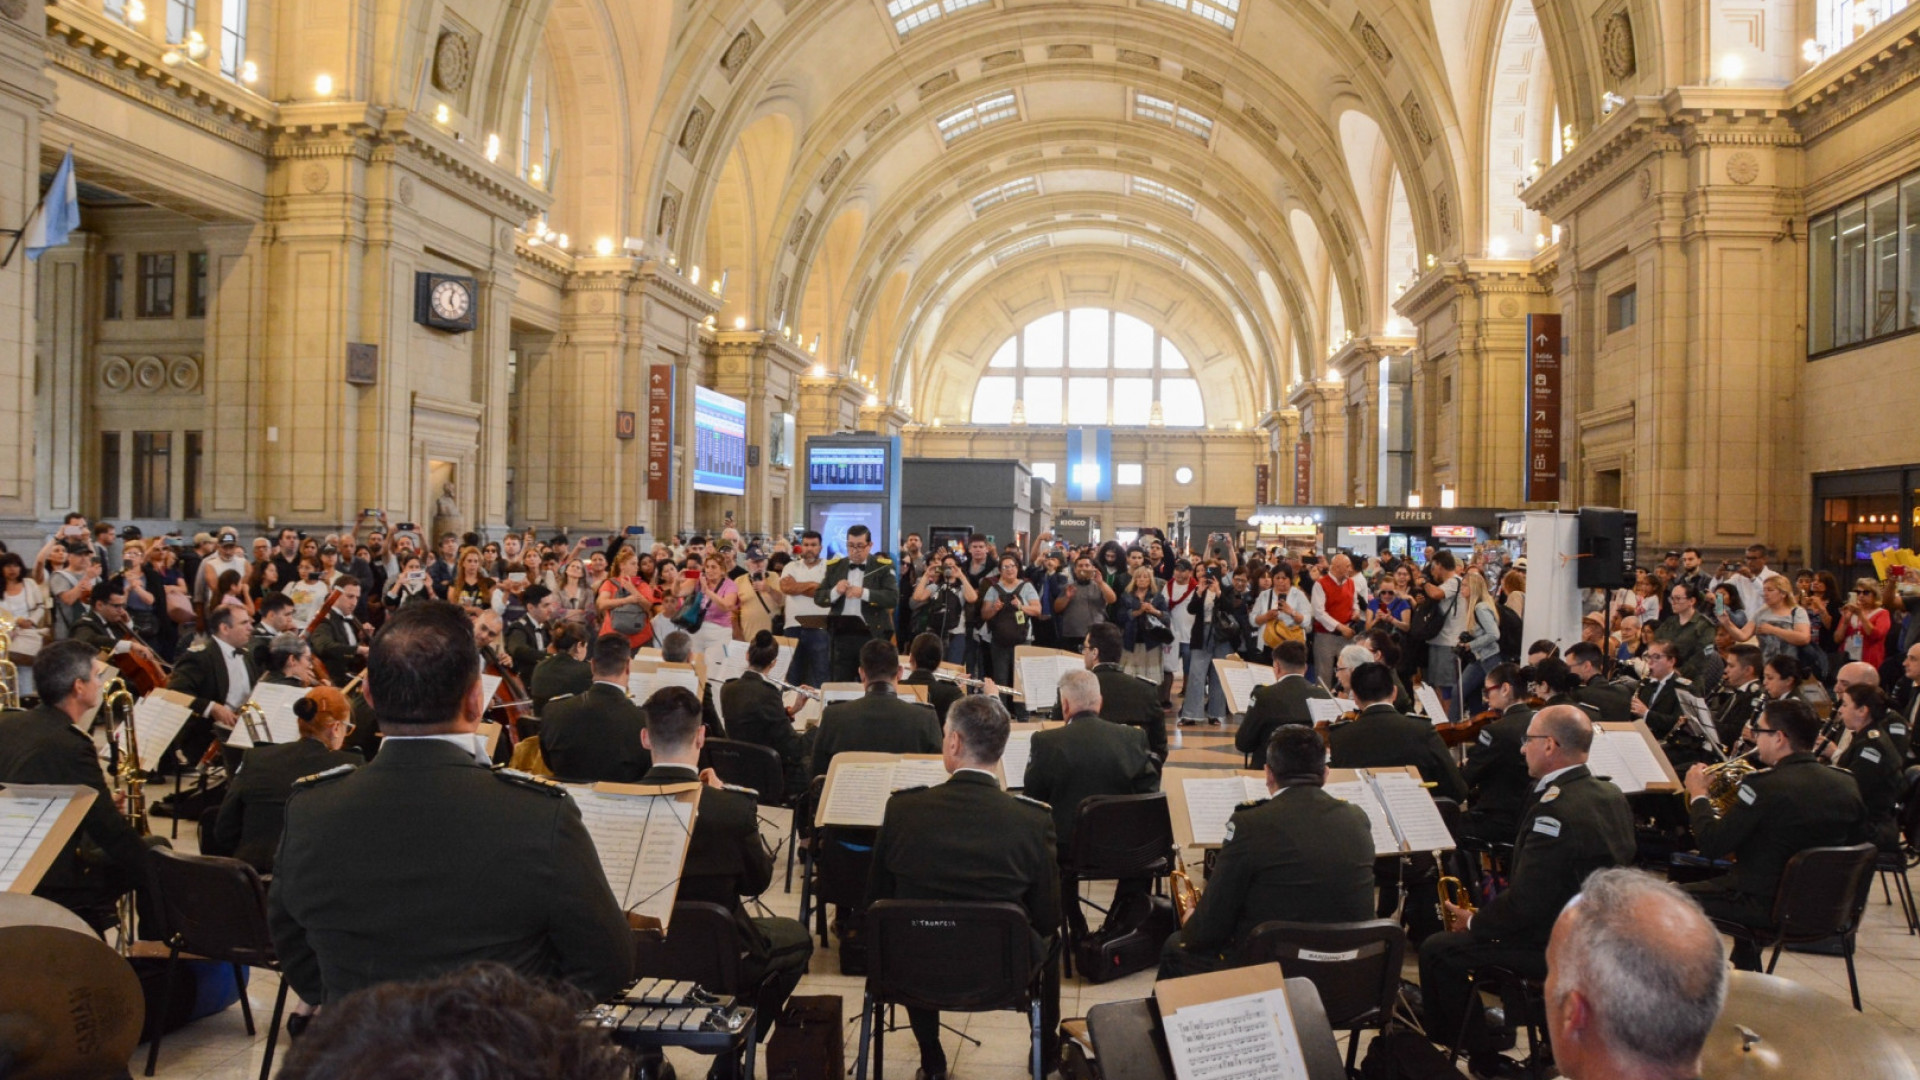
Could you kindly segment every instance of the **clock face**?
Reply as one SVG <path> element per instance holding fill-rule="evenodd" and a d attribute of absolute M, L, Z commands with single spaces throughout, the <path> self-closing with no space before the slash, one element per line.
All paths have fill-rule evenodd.
<path fill-rule="evenodd" d="M 442 320 L 456 321 L 466 318 L 473 300 L 465 284 L 459 281 L 447 280 L 435 285 L 431 293 L 431 307 L 434 315 Z"/>

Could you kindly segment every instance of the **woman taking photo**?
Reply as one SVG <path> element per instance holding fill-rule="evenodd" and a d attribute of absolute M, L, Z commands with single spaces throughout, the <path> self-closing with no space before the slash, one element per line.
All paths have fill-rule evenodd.
<path fill-rule="evenodd" d="M 1891 621 L 1890 613 L 1882 606 L 1878 584 L 1872 578 L 1857 579 L 1850 601 L 1841 610 L 1838 632 L 1843 642 L 1843 650 L 1849 659 L 1863 662 L 1877 669 L 1885 661 L 1885 644 Z"/>
<path fill-rule="evenodd" d="M 730 641 L 733 636 L 733 619 L 738 607 L 740 595 L 735 581 L 727 576 L 725 557 L 717 553 L 709 553 L 694 580 L 702 608 L 700 625 L 692 633 L 695 648 L 703 650 L 712 645 Z M 689 570 L 695 560 L 689 559 Z"/>
<path fill-rule="evenodd" d="M 631 547 L 616 552 L 615 571 L 601 586 L 596 596 L 596 606 L 600 616 L 599 634 L 620 634 L 627 639 L 629 646 L 636 649 L 651 642 L 653 635 L 651 620 L 659 605 L 658 593 L 641 573 L 642 558 Z"/>
<path fill-rule="evenodd" d="M 402 561 L 400 570 L 389 583 L 384 593 L 386 607 L 390 610 L 426 600 L 435 598 L 429 577 L 418 554 L 410 554 Z"/>
<path fill-rule="evenodd" d="M 1812 641 L 1811 623 L 1804 609 L 1795 604 L 1789 579 L 1776 575 L 1765 579 L 1762 585 L 1763 608 L 1752 615 L 1751 622 L 1745 626 L 1738 626 L 1727 616 L 1721 616 L 1721 625 L 1730 632 L 1736 642 L 1748 642 L 1757 638 L 1765 660 L 1781 655 L 1792 655 L 1794 650 Z"/>
<path fill-rule="evenodd" d="M 999 575 L 985 583 L 980 593 L 980 618 L 989 635 L 989 677 L 1002 686 L 1013 686 L 1015 649 L 1027 642 L 1031 633 L 1031 620 L 1039 614 L 1040 604 L 1037 590 L 1021 576 L 1021 561 L 1013 555 L 1004 555 L 999 559 Z"/>
<path fill-rule="evenodd" d="M 1461 688 L 1464 704 L 1460 711 L 1460 718 L 1475 716 L 1486 707 L 1481 694 L 1487 673 L 1500 662 L 1499 615 L 1484 575 L 1479 569 L 1466 571 L 1465 585 L 1469 616 L 1461 642 L 1471 657 L 1461 676 Z"/>

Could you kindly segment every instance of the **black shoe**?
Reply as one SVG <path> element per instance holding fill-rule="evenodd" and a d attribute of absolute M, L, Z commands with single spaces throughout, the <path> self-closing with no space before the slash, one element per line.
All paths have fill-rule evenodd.
<path fill-rule="evenodd" d="M 1223 726 L 1224 722 L 1223 719 L 1217 718 L 1209 718 L 1207 722 L 1208 726 L 1219 727 Z"/>
<path fill-rule="evenodd" d="M 1468 1074 L 1476 1080 L 1505 1080 L 1509 1078 L 1528 1076 L 1530 1071 L 1525 1064 L 1497 1053 L 1471 1054 L 1468 1064 Z"/>
<path fill-rule="evenodd" d="M 930 1070 L 923 1066 L 916 1070 L 915 1080 L 947 1080 L 947 1072 L 944 1067 L 937 1070 Z"/>
<path fill-rule="evenodd" d="M 285 1028 L 290 1038 L 297 1039 L 305 1032 L 311 1021 L 311 1014 L 288 1014 L 285 1019 Z"/>
<path fill-rule="evenodd" d="M 1178 726 L 1183 727 L 1194 726 L 1198 725 L 1198 721 L 1190 718 L 1183 717 L 1178 718 Z"/>

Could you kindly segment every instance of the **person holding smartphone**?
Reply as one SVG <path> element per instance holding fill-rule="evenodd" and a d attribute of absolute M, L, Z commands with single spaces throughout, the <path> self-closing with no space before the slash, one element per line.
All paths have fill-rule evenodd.
<path fill-rule="evenodd" d="M 429 599 L 435 598 L 429 576 L 418 554 L 409 554 L 401 561 L 401 571 L 389 583 L 385 596 L 386 607 L 392 610 Z"/>

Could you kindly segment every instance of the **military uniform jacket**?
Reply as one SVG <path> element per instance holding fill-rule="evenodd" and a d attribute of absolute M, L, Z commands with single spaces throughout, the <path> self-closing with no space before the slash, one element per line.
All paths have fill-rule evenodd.
<path fill-rule="evenodd" d="M 271 873 L 283 826 L 286 803 L 297 780 L 342 766 L 357 767 L 365 762 L 358 752 L 332 750 L 317 739 L 303 738 L 293 743 L 257 745 L 248 750 L 229 784 L 205 854 L 226 854 L 248 863 L 263 873 Z"/>
<path fill-rule="evenodd" d="M 89 607 L 72 625 L 69 637 L 73 640 L 81 641 L 102 652 L 111 652 L 119 642 L 135 640 L 130 628 L 108 623 Z"/>
<path fill-rule="evenodd" d="M 729 738 L 768 747 L 780 755 L 789 798 L 796 797 L 805 790 L 808 781 L 801 738 L 794 728 L 781 691 L 758 672 L 750 671 L 724 684 L 719 691 Z"/>
<path fill-rule="evenodd" d="M 1288 786 L 1269 799 L 1243 804 L 1231 816 L 1216 866 L 1197 907 L 1183 931 L 1183 945 L 1197 952 L 1225 952 L 1248 938 L 1255 927 L 1269 920 L 1336 923 L 1373 918 L 1375 849 L 1366 812 L 1328 794 L 1316 784 Z"/>
<path fill-rule="evenodd" d="M 539 743 L 542 756 L 555 776 L 570 781 L 635 783 L 651 768 L 651 756 L 640 741 L 647 714 L 629 699 L 623 689 L 610 683 L 596 681 L 580 694 L 558 696 L 549 702 L 541 724 Z"/>
<path fill-rule="evenodd" d="M 1168 750 L 1165 712 L 1160 704 L 1156 686 L 1127 672 L 1117 664 L 1100 663 L 1092 669 L 1100 685 L 1102 697 L 1101 715 L 1110 721 L 1140 728 L 1145 732 L 1150 752 L 1160 761 L 1166 761 Z"/>
<path fill-rule="evenodd" d="M 82 842 L 100 850 L 135 881 L 144 880 L 145 848 L 139 836 L 115 808 L 92 739 L 77 729 L 64 712 L 43 704 L 32 710 L 0 715 L 0 784 L 39 784 L 86 785 L 97 793 L 67 849 L 58 855 L 35 891 L 45 897 L 87 889 L 89 881 L 79 853 Z"/>
<path fill-rule="evenodd" d="M 1731 754 L 1734 745 L 1740 740 L 1743 730 L 1752 720 L 1760 715 L 1767 699 L 1762 685 L 1758 679 L 1740 687 L 1727 689 L 1724 698 L 1712 712 L 1718 737 L 1723 748 Z"/>
<path fill-rule="evenodd" d="M 1531 797 L 1535 781 L 1531 778 L 1522 750 L 1525 735 L 1534 713 L 1526 704 L 1514 704 L 1482 729 L 1476 741 L 1468 750 L 1461 776 L 1473 790 L 1472 808 L 1484 816 L 1515 824 Z"/>
<path fill-rule="evenodd" d="M 1679 673 L 1691 682 L 1699 683 L 1706 670 L 1706 657 L 1713 644 L 1715 625 L 1712 620 L 1697 612 L 1690 620 L 1682 624 L 1676 616 L 1670 615 L 1656 624 L 1655 639 L 1674 646 L 1676 663 Z"/>
<path fill-rule="evenodd" d="M 940 753 L 942 740 L 941 729 L 931 706 L 900 699 L 891 685 L 873 684 L 860 699 L 835 703 L 824 710 L 814 745 L 809 777 L 826 776 L 832 757 L 838 752 Z"/>
<path fill-rule="evenodd" d="M 1556 917 L 1595 869 L 1630 865 L 1637 849 L 1632 814 L 1623 792 L 1612 783 L 1593 776 L 1584 764 L 1560 774 L 1526 806 L 1521 818 L 1510 865 L 1509 887 L 1474 915 L 1469 930 L 1477 940 L 1545 947 Z"/>
<path fill-rule="evenodd" d="M 904 684 L 926 687 L 927 703 L 934 708 L 938 720 L 943 724 L 950 706 L 964 695 L 961 688 L 950 680 L 936 679 L 930 671 L 916 669 L 900 681 Z"/>
<path fill-rule="evenodd" d="M 1424 780 L 1437 785 L 1433 796 L 1465 802 L 1468 788 L 1445 745 L 1431 723 L 1396 712 L 1389 704 L 1379 703 L 1362 710 L 1354 721 L 1332 726 L 1327 733 L 1330 768 L 1367 768 L 1415 766 Z"/>
<path fill-rule="evenodd" d="M 751 953 L 763 960 L 769 951 L 767 942 L 748 916 L 741 897 L 761 895 L 772 881 L 773 861 L 758 832 L 756 799 L 744 792 L 703 785 L 700 791 L 698 809 L 675 901 L 712 903 L 730 910 Z M 681 765 L 655 765 L 639 781 L 645 784 L 673 784 L 697 782 L 697 771 Z"/>
<path fill-rule="evenodd" d="M 1057 837 L 1063 856 L 1070 852 L 1078 809 L 1083 800 L 1093 795 L 1126 795 L 1150 792 L 1158 789 L 1159 772 L 1148 750 L 1144 734 L 1133 728 L 1113 723 L 1090 711 L 1071 717 L 1066 726 L 1035 732 L 1023 787 L 1028 796 L 1051 805 Z"/>
<path fill-rule="evenodd" d="M 623 986 L 632 976 L 632 933 L 600 867 L 600 860 L 575 803 L 560 786 L 479 765 L 468 748 L 438 738 L 390 739 L 375 760 L 362 768 L 297 785 L 286 807 L 285 827 L 269 896 L 269 923 L 287 981 L 307 1002 L 322 1003 L 377 983 L 426 979 L 481 961 L 497 961 L 532 979 L 563 979 L 598 1001 Z"/>
<path fill-rule="evenodd" d="M 1746 778 L 1725 817 L 1716 816 L 1707 798 L 1693 799 L 1688 808 L 1698 851 L 1705 858 L 1734 857 L 1735 865 L 1726 881 L 1734 890 L 1771 909 L 1787 860 L 1806 848 L 1855 844 L 1865 839 L 1866 811 L 1857 785 L 1847 771 L 1829 767 L 1807 753 L 1793 753 L 1770 768 Z"/>
<path fill-rule="evenodd" d="M 545 657 L 550 638 L 545 628 L 535 623 L 530 616 L 523 614 L 507 624 L 504 629 L 503 642 L 505 650 L 511 659 L 515 673 L 525 679 L 536 670 Z"/>
<path fill-rule="evenodd" d="M 920 899 L 1020 903 L 1025 909 L 1035 933 L 1036 959 L 1042 938 L 1051 935 L 1059 922 L 1060 903 L 1053 817 L 1044 804 L 1004 792 L 993 775 L 975 770 L 961 770 L 941 785 L 897 791 L 889 801 L 874 846 L 868 893 L 869 902 L 887 899 Z"/>
<path fill-rule="evenodd" d="M 1664 740 L 1678 725 L 1683 712 L 1679 698 L 1679 690 L 1693 690 L 1691 683 L 1676 673 L 1663 680 L 1644 680 L 1632 696 L 1647 705 L 1648 711 L 1644 718 L 1650 732 L 1656 740 Z"/>
<path fill-rule="evenodd" d="M 342 685 L 363 666 L 357 647 L 367 643 L 365 636 L 336 610 L 330 608 L 314 631 L 311 640 L 311 649 L 324 663 L 331 679 Z"/>
<path fill-rule="evenodd" d="M 536 714 L 544 719 L 547 704 L 552 698 L 565 694 L 580 694 L 591 686 L 593 679 L 590 665 L 569 655 L 555 654 L 540 662 L 534 670 L 528 684 L 528 692 Z"/>
<path fill-rule="evenodd" d="M 1297 674 L 1287 674 L 1270 684 L 1255 688 L 1241 725 L 1235 736 L 1235 745 L 1242 753 L 1259 756 L 1264 754 L 1266 744 L 1277 727 L 1290 724 L 1312 726 L 1314 722 L 1306 704 L 1307 699 L 1331 700 L 1332 696 L 1322 685 Z"/>
<path fill-rule="evenodd" d="M 1603 676 L 1596 675 L 1584 685 L 1573 692 L 1572 697 L 1576 702 L 1593 706 L 1598 713 L 1598 720 L 1602 722 L 1619 723 L 1629 723 L 1634 719 L 1630 705 L 1634 693 L 1609 681 Z"/>
<path fill-rule="evenodd" d="M 1869 838 L 1885 851 L 1898 848 L 1897 803 L 1903 784 L 1903 759 L 1891 738 L 1878 727 L 1869 727 L 1854 734 L 1845 751 L 1840 754 L 1835 764 L 1851 773 L 1858 787 L 1866 812 Z"/>
<path fill-rule="evenodd" d="M 230 688 L 227 664 L 222 643 L 209 636 L 193 647 L 180 654 L 174 663 L 168 682 L 168 689 L 193 697 L 192 712 L 204 716 L 212 705 L 226 703 Z M 249 687 L 258 682 L 261 672 L 250 653 L 244 647 L 238 651 L 249 676 Z"/>
<path fill-rule="evenodd" d="M 865 562 L 857 568 L 863 571 L 860 613 L 874 638 L 890 637 L 893 610 L 899 602 L 899 590 L 892 563 L 884 557 L 870 554 Z M 821 583 L 815 592 L 815 603 L 827 609 L 830 629 L 834 628 L 832 621 L 843 614 L 846 598 L 834 592 L 834 587 L 847 579 L 849 570 L 855 568 L 845 557 L 829 561 Z"/>

